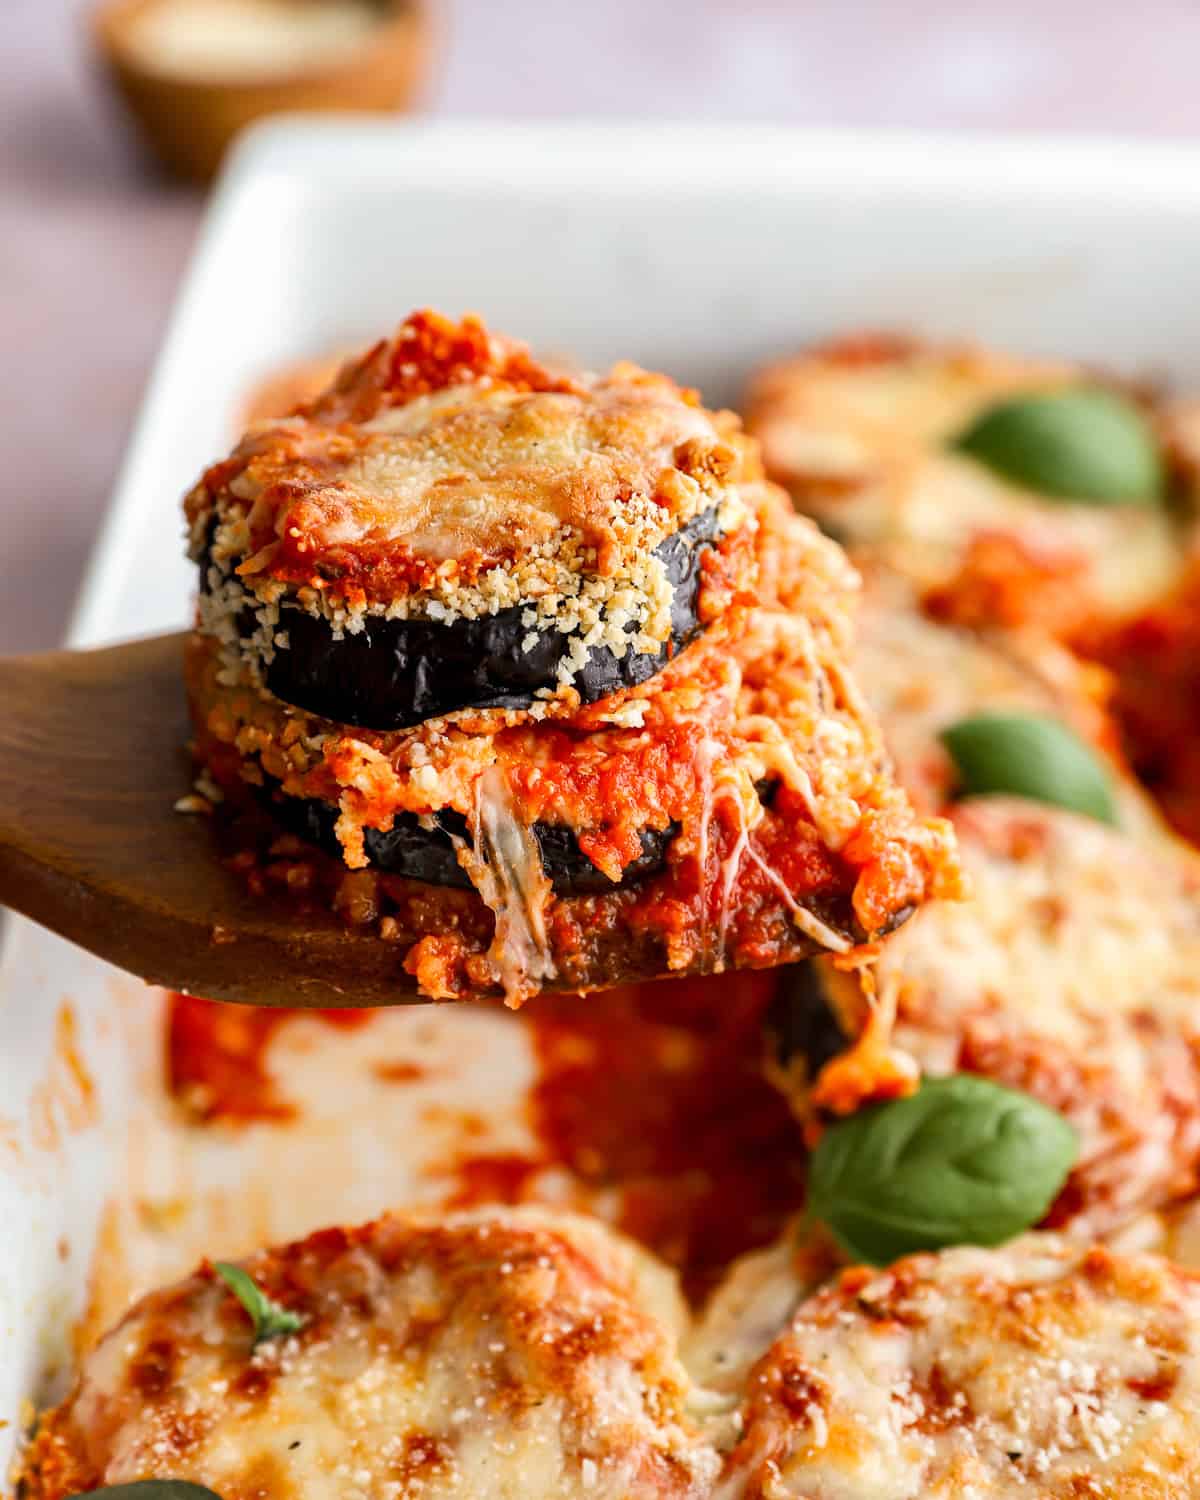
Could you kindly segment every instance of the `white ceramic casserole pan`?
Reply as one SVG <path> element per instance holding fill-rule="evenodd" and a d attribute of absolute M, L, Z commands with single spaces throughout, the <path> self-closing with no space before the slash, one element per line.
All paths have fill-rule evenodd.
<path fill-rule="evenodd" d="M 733 402 L 750 367 L 818 335 L 866 326 L 969 335 L 1029 353 L 1068 353 L 1129 370 L 1200 382 L 1200 147 L 646 126 L 529 128 L 481 124 L 408 126 L 327 121 L 271 124 L 246 140 L 221 185 L 152 383 L 70 633 L 85 645 L 185 623 L 193 577 L 182 556 L 178 496 L 205 464 L 227 446 L 239 406 L 256 381 L 289 360 L 377 337 L 416 305 L 482 312 L 494 326 L 595 364 L 626 355 L 700 386 L 711 401 Z M 316 1037 L 306 1022 L 286 1041 L 288 1088 L 320 1106 L 300 1136 L 256 1128 L 202 1138 L 180 1127 L 155 1090 L 161 1074 L 162 998 L 21 921 L 8 922 L 0 987 L 0 1473 L 11 1456 L 28 1397 L 48 1389 L 69 1363 L 72 1329 L 93 1292 L 107 1314 L 149 1281 L 184 1270 L 201 1250 L 230 1255 L 333 1219 L 360 1219 L 390 1203 L 445 1198 L 459 1113 L 497 1151 L 522 1149 L 531 1061 L 518 1029 L 493 1013 L 405 1012 L 388 1016 L 387 1030 Z M 427 1082 L 387 1109 L 360 1081 L 368 1037 L 426 1065 Z"/>

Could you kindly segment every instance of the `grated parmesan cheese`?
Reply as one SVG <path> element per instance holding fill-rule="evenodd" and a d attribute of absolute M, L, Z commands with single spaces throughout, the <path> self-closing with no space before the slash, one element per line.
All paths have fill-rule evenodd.
<path fill-rule="evenodd" d="M 158 0 L 134 16 L 128 33 L 127 50 L 146 68 L 178 75 L 236 81 L 283 75 L 333 63 L 356 52 L 380 24 L 380 9 L 366 0 Z"/>
<path fill-rule="evenodd" d="M 743 1432 L 719 1491 L 723 1500 L 767 1496 L 783 1500 L 876 1500 L 882 1495 L 937 1500 L 1025 1500 L 1053 1496 L 1104 1496 L 1111 1500 L 1185 1500 L 1200 1487 L 1200 1282 L 1161 1261 L 1074 1246 L 1051 1235 L 1034 1234 L 994 1251 L 966 1248 L 912 1257 L 883 1272 L 852 1268 L 804 1302 L 748 1380 Z M 782 1311 L 787 1289 L 764 1304 Z M 799 1269 L 793 1284 L 805 1290 Z"/>

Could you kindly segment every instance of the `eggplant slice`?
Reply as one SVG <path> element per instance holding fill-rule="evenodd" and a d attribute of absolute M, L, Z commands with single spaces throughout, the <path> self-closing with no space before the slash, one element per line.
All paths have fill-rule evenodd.
<path fill-rule="evenodd" d="M 391 830 L 364 829 L 364 844 L 371 866 L 383 872 L 433 885 L 472 889 L 471 881 L 456 859 L 454 839 L 470 839 L 466 818 L 452 809 L 436 814 L 436 827 L 426 829 L 414 813 L 397 813 Z M 595 894 L 627 887 L 663 869 L 669 844 L 680 829 L 677 823 L 663 831 L 644 829 L 640 832 L 642 855 L 625 867 L 620 882 L 613 882 L 581 851 L 575 831 L 564 826 L 538 822 L 531 828 L 540 850 L 544 870 L 557 895 Z M 268 788 L 261 795 L 275 821 L 299 837 L 340 859 L 343 853 L 336 832 L 338 808 L 319 800 L 294 798 Z"/>
<path fill-rule="evenodd" d="M 780 968 L 780 983 L 764 1017 L 763 1026 L 768 1055 L 777 1076 L 784 1078 L 798 1073 L 809 1081 L 814 1080 L 830 1062 L 853 1046 L 854 1038 L 844 1030 L 828 980 L 834 972 L 826 958 L 820 956 Z M 875 937 L 890 935 L 911 918 L 916 908 L 906 906 L 897 912 L 885 930 Z"/>
<path fill-rule="evenodd" d="M 285 601 L 280 628 L 287 632 L 288 646 L 277 651 L 266 669 L 266 685 L 279 700 L 340 723 L 382 731 L 404 729 L 461 709 L 525 709 L 559 687 L 558 668 L 570 651 L 575 636 L 548 625 L 525 650 L 529 629 L 522 621 L 529 606 L 522 604 L 482 618 L 441 622 L 425 618 L 399 619 L 365 616 L 361 631 L 336 638 L 328 620 Z M 702 559 L 720 533 L 715 506 L 701 513 L 655 548 L 672 586 L 671 635 L 656 655 L 628 651 L 619 659 L 607 645 L 594 648 L 572 680 L 585 704 L 647 681 L 702 632 L 698 612 Z M 200 561 L 201 587 L 208 589 L 208 548 Z M 242 625 L 247 635 L 254 630 L 254 615 L 248 610 Z"/>
<path fill-rule="evenodd" d="M 801 1065 L 807 1079 L 814 1079 L 830 1061 L 848 1049 L 851 1043 L 839 1024 L 832 1003 L 824 988 L 821 960 L 807 960 L 780 970 L 781 982 L 764 1018 L 764 1028 L 771 1061 L 782 1075 Z"/>

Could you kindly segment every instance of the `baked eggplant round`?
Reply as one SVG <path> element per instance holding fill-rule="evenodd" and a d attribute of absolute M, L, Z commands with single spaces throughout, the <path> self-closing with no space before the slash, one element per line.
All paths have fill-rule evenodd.
<path fill-rule="evenodd" d="M 448 807 L 431 816 L 422 817 L 412 813 L 396 813 L 390 830 L 364 828 L 363 839 L 369 866 L 382 872 L 433 885 L 472 889 L 472 882 L 456 856 L 456 843 L 470 842 L 471 834 L 466 816 Z M 542 868 L 556 895 L 597 893 L 629 887 L 664 868 L 669 843 L 680 830 L 677 822 L 664 830 L 644 828 L 639 833 L 643 853 L 624 867 L 619 880 L 614 882 L 582 852 L 576 832 L 565 826 L 536 821 L 530 829 L 539 851 Z M 340 859 L 343 850 L 337 834 L 338 808 L 317 799 L 298 799 L 264 788 L 263 799 L 274 819 L 289 831 Z"/>
<path fill-rule="evenodd" d="M 670 379 L 621 365 L 603 377 L 555 374 L 469 320 L 460 325 L 418 313 L 389 341 L 350 366 L 340 383 L 293 416 L 253 428 L 228 460 L 211 468 L 187 499 L 192 554 L 200 569 L 199 629 L 221 642 L 230 672 L 245 670 L 282 702 L 353 727 L 393 732 L 465 710 L 561 716 L 649 680 L 737 602 L 750 599 L 756 568 L 754 512 L 742 492 L 760 479 L 756 455 L 729 414 L 710 413 Z"/>
<path fill-rule="evenodd" d="M 552 622 L 530 630 L 527 605 L 516 605 L 489 616 L 449 620 L 365 616 L 355 634 L 336 629 L 330 619 L 287 600 L 280 605 L 280 627 L 289 645 L 274 652 L 264 671 L 266 687 L 282 701 L 339 722 L 379 730 L 403 729 L 463 709 L 525 709 L 554 692 L 582 629 L 562 630 Z M 572 679 L 581 703 L 587 704 L 647 681 L 701 633 L 702 562 L 720 533 L 716 509 L 708 508 L 654 548 L 670 588 L 670 635 L 655 652 L 642 652 L 599 644 L 588 648 Z M 200 559 L 201 590 L 207 594 L 222 575 L 212 564 L 210 545 Z M 247 606 L 238 620 L 238 631 L 251 638 L 257 629 L 254 610 Z M 631 637 L 636 628 L 631 621 L 622 628 Z"/>

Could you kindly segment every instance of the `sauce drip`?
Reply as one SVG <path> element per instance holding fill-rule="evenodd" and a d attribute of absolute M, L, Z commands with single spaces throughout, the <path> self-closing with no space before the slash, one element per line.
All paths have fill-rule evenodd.
<path fill-rule="evenodd" d="M 784 1101 L 763 1077 L 762 1018 L 778 983 L 773 972 L 746 972 L 622 987 L 590 998 L 543 996 L 527 1005 L 522 1018 L 531 1028 L 540 1072 L 531 1096 L 531 1116 L 548 1161 L 562 1163 L 592 1189 L 613 1188 L 619 1197 L 618 1226 L 681 1270 L 689 1293 L 702 1296 L 735 1257 L 772 1240 L 803 1201 L 803 1154 L 798 1128 Z"/>
<path fill-rule="evenodd" d="M 297 1109 L 279 1096 L 266 1066 L 266 1054 L 277 1031 L 294 1017 L 309 1016 L 342 1030 L 366 1025 L 374 1013 L 369 1010 L 340 1009 L 299 1011 L 283 1008 L 250 1007 L 223 1003 L 175 993 L 169 996 L 166 1023 L 166 1069 L 169 1094 L 197 1120 L 207 1122 L 285 1121 L 295 1118 Z"/>
<path fill-rule="evenodd" d="M 537 1201 L 547 1186 L 556 1202 L 609 1216 L 618 1227 L 680 1269 L 689 1294 L 702 1298 L 736 1256 L 774 1240 L 804 1200 L 803 1149 L 799 1127 L 763 1073 L 763 1017 L 778 984 L 775 972 L 762 971 L 632 985 L 588 997 L 543 995 L 529 1002 L 511 1024 L 526 1027 L 536 1069 L 522 1108 L 537 1143 L 528 1153 L 490 1154 L 466 1151 L 449 1164 L 448 1206 Z M 266 1052 L 277 1030 L 294 1017 L 315 1016 L 334 1027 L 361 1027 L 376 1012 L 259 1010 L 174 995 L 169 1012 L 169 1079 L 172 1092 L 202 1122 L 289 1121 L 294 1109 L 277 1095 L 266 1065 Z M 420 1073 L 404 1069 L 393 1077 L 397 1088 L 413 1083 Z M 562 1172 L 571 1179 L 563 1196 Z"/>

